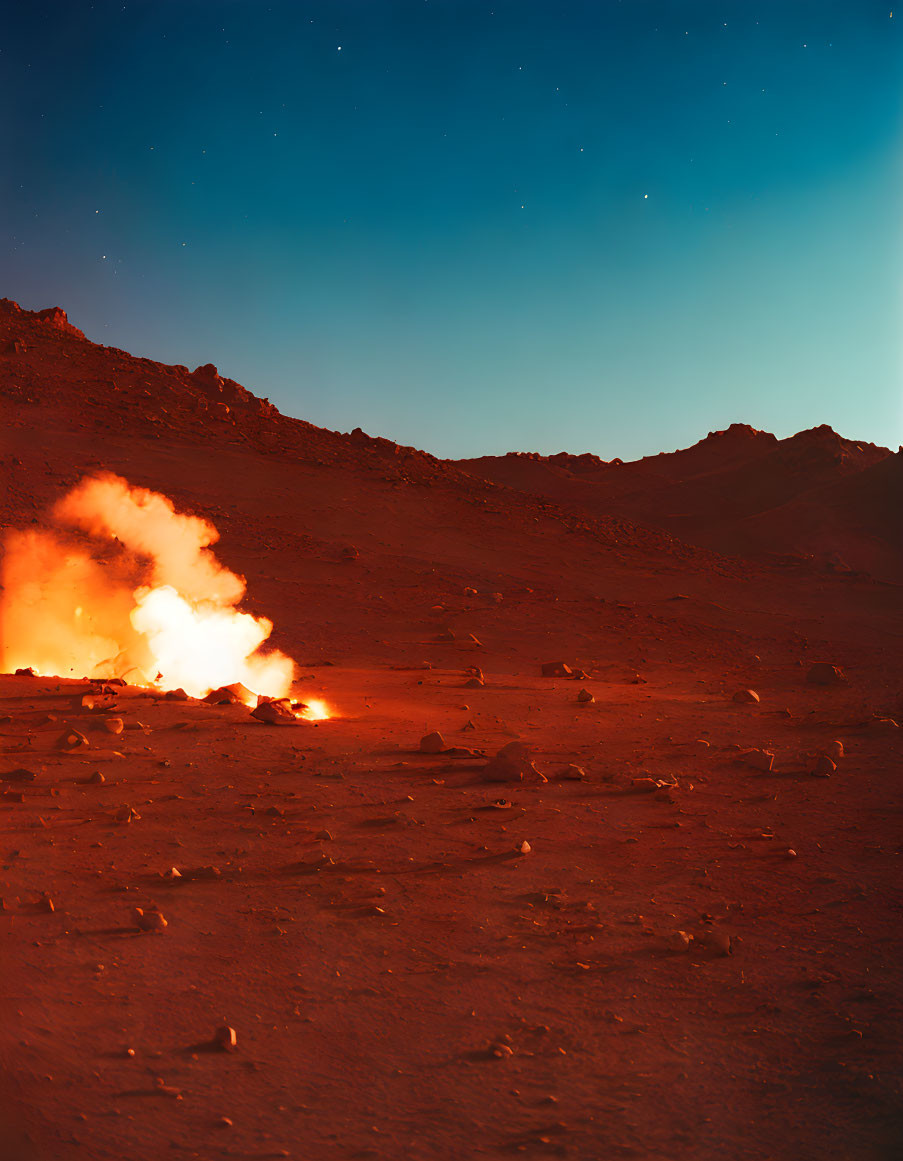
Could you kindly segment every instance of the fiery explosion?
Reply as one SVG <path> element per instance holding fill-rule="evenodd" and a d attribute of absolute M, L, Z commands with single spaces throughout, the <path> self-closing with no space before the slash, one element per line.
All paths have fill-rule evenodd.
<path fill-rule="evenodd" d="M 254 693 L 276 699 L 287 696 L 295 669 L 291 659 L 277 650 L 260 652 L 272 629 L 272 622 L 237 609 L 245 591 L 245 580 L 221 565 L 209 547 L 219 539 L 217 529 L 205 519 L 177 512 L 169 498 L 108 474 L 85 478 L 52 509 L 50 529 L 13 530 L 5 539 L 0 602 L 0 663 L 5 671 L 29 667 L 42 674 L 66 677 L 123 678 L 131 684 L 184 689 L 190 696 L 201 697 L 218 687 L 239 682 Z M 324 706 L 315 716 L 328 716 Z"/>

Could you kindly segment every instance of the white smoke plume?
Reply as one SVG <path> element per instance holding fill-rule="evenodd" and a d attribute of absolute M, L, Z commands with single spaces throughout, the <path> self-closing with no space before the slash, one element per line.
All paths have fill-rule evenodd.
<path fill-rule="evenodd" d="M 131 683 L 183 689 L 198 697 L 218 686 L 239 682 L 256 693 L 279 698 L 289 692 L 294 668 L 292 660 L 278 651 L 260 652 L 273 624 L 236 608 L 245 593 L 245 580 L 220 564 L 210 547 L 219 539 L 214 525 L 198 517 L 178 512 L 168 498 L 110 474 L 86 477 L 53 508 L 50 529 L 12 530 L 5 539 L 0 600 L 0 665 L 6 671 L 30 666 L 42 674 L 69 677 L 124 678 Z"/>

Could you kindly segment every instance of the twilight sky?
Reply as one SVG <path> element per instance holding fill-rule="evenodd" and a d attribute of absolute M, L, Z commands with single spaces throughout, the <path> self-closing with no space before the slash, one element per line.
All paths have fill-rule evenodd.
<path fill-rule="evenodd" d="M 0 293 L 31 309 L 60 304 L 91 339 L 170 363 L 209 362 L 289 413 L 341 431 L 356 427 L 446 456 L 564 450 L 627 458 L 683 446 L 736 420 L 785 435 L 826 421 L 847 436 L 895 446 L 903 442 L 901 319 L 903 308 L 903 13 L 871 0 L 583 0 L 52 0 L 6 4 L 0 31 Z"/>

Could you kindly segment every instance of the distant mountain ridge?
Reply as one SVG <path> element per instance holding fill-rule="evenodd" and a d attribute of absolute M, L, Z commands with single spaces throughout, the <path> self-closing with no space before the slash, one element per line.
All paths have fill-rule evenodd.
<path fill-rule="evenodd" d="M 731 555 L 809 559 L 821 567 L 867 571 L 884 579 L 903 580 L 903 454 L 869 443 L 847 440 L 824 424 L 783 439 L 739 423 L 712 433 L 689 448 L 632 461 L 605 461 L 591 455 L 520 453 L 456 461 L 465 471 L 597 516 L 616 516 L 665 529 L 682 540 Z"/>
<path fill-rule="evenodd" d="M 359 430 L 343 435 L 281 414 L 273 404 L 223 375 L 209 362 L 192 371 L 91 342 L 57 306 L 33 312 L 0 298 L 0 448 L 5 487 L 0 497 L 0 521 L 26 503 L 30 510 L 49 485 L 51 467 L 69 477 L 78 467 L 105 466 L 105 440 L 123 438 L 161 447 L 175 444 L 239 450 L 314 468 L 364 469 L 383 487 L 443 488 L 471 510 L 502 501 L 522 519 L 525 536 L 540 513 L 601 541 L 675 556 L 709 558 L 708 567 L 743 569 L 743 563 L 723 560 L 724 556 L 865 572 L 883 580 L 903 581 L 903 456 L 872 444 L 846 440 L 825 424 L 783 439 L 741 423 L 710 433 L 691 447 L 627 462 L 562 452 L 552 456 L 514 452 L 498 457 L 447 461 Z M 72 455 L 36 475 L 18 462 L 22 444 L 38 445 L 37 432 L 69 430 Z M 507 500 L 492 495 L 499 488 L 514 490 Z"/>

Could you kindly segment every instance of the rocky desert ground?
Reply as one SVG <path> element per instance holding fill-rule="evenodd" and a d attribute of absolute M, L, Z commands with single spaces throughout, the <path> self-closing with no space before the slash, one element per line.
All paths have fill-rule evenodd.
<path fill-rule="evenodd" d="M 42 633 L 41 585 L 12 593 L 7 538 L 0 693 L 0 1014 L 0 1155 L 13 1161 L 290 1157 L 318 1161 L 526 1157 L 884 1161 L 903 1149 L 901 934 L 902 456 L 817 428 L 783 441 L 739 424 L 686 450 L 624 465 L 588 457 L 519 455 L 453 464 L 357 431 L 343 436 L 288 418 L 208 365 L 193 372 L 90 343 L 58 309 L 30 313 L 5 300 L 0 311 L 0 520 L 4 534 L 47 529 L 52 507 L 86 476 L 109 472 L 217 526 L 216 557 L 248 583 L 242 608 L 273 621 L 272 644 L 297 662 L 291 696 L 329 715 L 272 724 L 240 700 L 211 701 L 88 673 L 46 673 L 26 656 L 31 632 Z"/>

